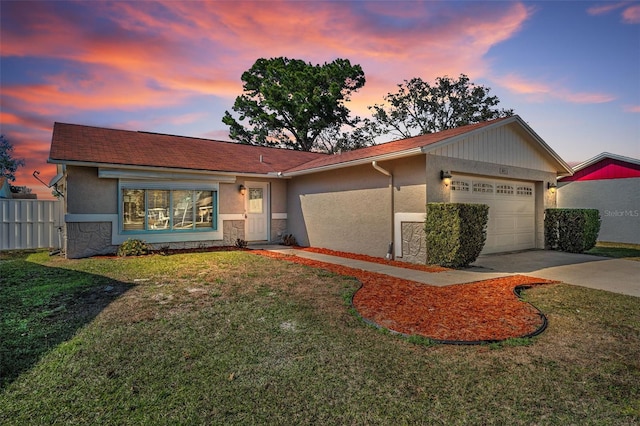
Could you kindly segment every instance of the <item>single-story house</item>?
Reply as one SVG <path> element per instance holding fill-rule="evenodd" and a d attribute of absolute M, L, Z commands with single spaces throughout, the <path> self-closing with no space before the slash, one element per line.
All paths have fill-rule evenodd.
<path fill-rule="evenodd" d="M 19 187 L 17 188 L 19 192 L 12 192 L 12 187 L 9 182 L 8 178 L 4 177 L 0 177 L 0 199 L 18 199 L 22 200 L 26 199 L 33 200 L 37 199 L 37 194 L 26 193 L 22 190 L 26 187 Z"/>
<path fill-rule="evenodd" d="M 392 257 L 423 264 L 426 260 L 424 224 L 427 202 L 461 202 L 484 203 L 490 206 L 487 240 L 483 254 L 544 247 L 544 209 L 556 205 L 555 187 L 558 176 L 571 175 L 571 169 L 518 115 L 332 155 L 279 149 L 186 137 L 55 123 L 49 161 L 56 164 L 63 177 L 57 187 L 65 192 L 66 256 L 74 258 L 115 252 L 117 246 L 129 238 L 142 239 L 158 247 L 187 247 L 233 245 L 237 239 L 253 242 L 279 242 L 284 235 L 292 234 L 299 245 L 319 247 L 383 257 L 391 250 Z"/>
<path fill-rule="evenodd" d="M 0 199 L 9 199 L 13 198 L 12 195 L 9 182 L 7 178 L 5 177 L 0 176 Z"/>
<path fill-rule="evenodd" d="M 558 207 L 565 208 L 590 208 L 599 210 L 601 219 L 601 227 L 598 240 L 605 242 L 615 242 L 640 244 L 640 160 L 604 152 L 574 167 L 572 176 L 561 177 L 558 182 Z"/>

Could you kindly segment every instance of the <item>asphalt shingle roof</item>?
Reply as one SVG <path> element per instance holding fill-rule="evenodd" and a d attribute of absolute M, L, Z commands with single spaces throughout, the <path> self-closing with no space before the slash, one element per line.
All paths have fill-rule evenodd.
<path fill-rule="evenodd" d="M 68 162 L 91 163 L 110 165 L 137 166 L 209 171 L 263 174 L 282 171 L 327 155 L 323 154 L 255 146 L 196 138 L 77 125 L 73 124 L 55 123 L 53 132 L 50 156 L 52 162 Z"/>
<path fill-rule="evenodd" d="M 56 163 L 72 162 L 94 164 L 152 167 L 219 172 L 262 174 L 278 172 L 300 172 L 388 155 L 412 150 L 433 144 L 488 126 L 504 119 L 498 119 L 419 136 L 395 141 L 334 155 L 264 147 L 196 138 L 135 131 L 112 129 L 72 124 L 55 123 L 53 133 L 50 154 L 50 161 Z"/>

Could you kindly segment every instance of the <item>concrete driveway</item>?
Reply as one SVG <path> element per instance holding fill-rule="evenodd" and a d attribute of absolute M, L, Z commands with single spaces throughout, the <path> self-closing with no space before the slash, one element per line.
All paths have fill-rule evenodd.
<path fill-rule="evenodd" d="M 544 250 L 533 250 L 521 252 L 480 256 L 466 271 L 493 273 L 517 273 L 541 278 L 557 280 L 566 283 L 595 289 L 599 289 L 633 296 L 640 297 L 640 262 L 621 259 L 613 259 L 604 257 Z"/>

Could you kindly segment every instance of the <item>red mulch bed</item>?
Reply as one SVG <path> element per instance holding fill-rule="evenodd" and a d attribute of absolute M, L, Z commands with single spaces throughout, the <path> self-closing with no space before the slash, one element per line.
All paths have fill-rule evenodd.
<path fill-rule="evenodd" d="M 436 287 L 366 271 L 294 256 L 253 249 L 252 253 L 324 269 L 338 274 L 355 277 L 363 284 L 353 297 L 353 305 L 364 319 L 376 325 L 402 334 L 423 336 L 438 341 L 454 343 L 476 343 L 502 340 L 533 335 L 545 326 L 545 318 L 534 306 L 519 299 L 514 292 L 516 287 L 555 283 L 553 281 L 519 275 L 443 287 Z"/>
<path fill-rule="evenodd" d="M 365 255 L 332 250 L 323 248 L 307 247 L 300 247 L 296 246 L 295 249 L 303 251 L 311 252 L 328 255 L 341 257 L 370 262 L 382 264 L 427 272 L 440 272 L 448 270 L 448 268 L 435 265 L 424 265 L 392 260 L 387 260 L 383 258 Z"/>

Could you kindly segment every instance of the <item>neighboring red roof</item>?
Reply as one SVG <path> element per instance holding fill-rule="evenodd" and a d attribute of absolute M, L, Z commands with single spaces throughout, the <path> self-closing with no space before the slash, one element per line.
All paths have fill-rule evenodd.
<path fill-rule="evenodd" d="M 640 160 L 635 159 L 605 152 L 574 167 L 574 174 L 560 179 L 564 182 L 598 180 L 632 178 L 636 178 L 640 177 Z"/>
<path fill-rule="evenodd" d="M 54 123 L 50 157 L 50 161 L 56 163 L 90 163 L 109 165 L 143 166 L 205 171 L 265 174 L 282 171 L 326 155 L 322 154 L 256 146 L 187 137 L 94 127 L 74 124 Z"/>

